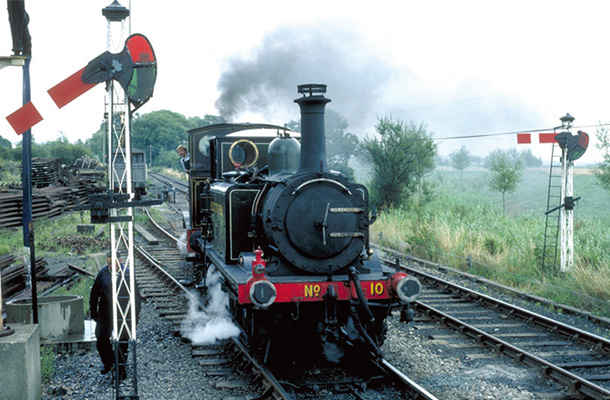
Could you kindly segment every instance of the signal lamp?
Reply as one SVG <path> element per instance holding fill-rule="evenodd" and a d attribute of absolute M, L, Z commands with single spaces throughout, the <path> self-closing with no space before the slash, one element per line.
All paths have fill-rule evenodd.
<path fill-rule="evenodd" d="M 258 264 L 253 266 L 253 275 L 264 275 L 265 270 L 265 266 L 262 264 Z"/>
<path fill-rule="evenodd" d="M 266 261 L 262 259 L 262 255 L 263 253 L 259 246 L 255 252 L 255 258 L 252 262 L 252 276 L 255 278 L 263 278 L 264 276 L 265 271 L 266 267 Z"/>

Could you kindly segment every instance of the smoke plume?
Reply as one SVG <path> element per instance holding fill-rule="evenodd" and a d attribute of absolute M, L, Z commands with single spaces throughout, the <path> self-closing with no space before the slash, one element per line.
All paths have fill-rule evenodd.
<path fill-rule="evenodd" d="M 390 52 L 381 50 L 384 44 L 368 41 L 353 27 L 334 22 L 332 24 L 312 23 L 284 26 L 266 36 L 258 47 L 247 54 L 236 55 L 227 60 L 217 86 L 221 94 L 215 104 L 219 112 L 229 122 L 239 122 L 245 113 L 262 115 L 266 122 L 281 124 L 299 118 L 298 109 L 292 102 L 298 95 L 295 87 L 300 84 L 315 83 L 327 84 L 327 96 L 333 100 L 327 107 L 345 117 L 349 124 L 349 131 L 361 137 L 372 134 L 378 117 L 387 116 L 404 121 L 424 122 L 435 138 L 539 128 L 536 123 L 539 119 L 535 112 L 520 99 L 509 93 L 489 93 L 489 83 L 472 77 L 449 86 L 439 84 L 429 77 L 419 76 L 413 69 L 426 54 L 415 53 L 409 43 L 419 38 L 413 37 L 405 38 L 401 47 Z M 448 152 L 464 144 L 475 153 L 515 142 L 514 137 L 508 137 L 505 144 L 495 137 L 488 142 L 476 140 L 441 142 L 441 148 Z M 397 60 L 407 58 L 407 64 L 398 65 Z M 452 60 L 447 60 L 447 70 L 453 69 Z"/>
<path fill-rule="evenodd" d="M 222 116 L 229 121 L 234 121 L 244 112 L 261 113 L 268 118 L 278 112 L 290 110 L 298 119 L 298 108 L 292 101 L 299 96 L 296 91 L 297 85 L 311 83 L 327 84 L 328 88 L 328 95 L 333 101 L 330 106 L 349 119 L 352 124 L 358 124 L 364 115 L 370 114 L 371 106 L 375 104 L 384 91 L 392 74 L 390 68 L 372 54 L 368 46 L 353 29 L 339 26 L 310 25 L 306 26 L 285 26 L 265 37 L 261 45 L 249 56 L 235 56 L 228 60 L 225 70 L 219 79 L 218 88 L 221 94 L 216 102 L 216 106 Z"/>

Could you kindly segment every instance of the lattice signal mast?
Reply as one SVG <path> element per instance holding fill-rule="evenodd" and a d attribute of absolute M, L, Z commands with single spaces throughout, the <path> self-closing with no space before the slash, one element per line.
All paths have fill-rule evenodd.
<path fill-rule="evenodd" d="M 115 387 L 116 399 L 137 399 L 136 339 L 137 299 L 135 276 L 133 237 L 133 207 L 147 202 L 135 202 L 132 184 L 131 117 L 133 112 L 151 98 L 156 78 L 156 59 L 149 41 L 142 34 L 131 35 L 124 41 L 126 35 L 125 22 L 129 17 L 130 11 L 115 1 L 101 11 L 107 19 L 107 52 L 90 62 L 83 72 L 83 82 L 91 82 L 106 81 L 105 115 L 107 131 L 108 183 L 108 197 L 106 198 L 104 212 L 110 225 L 110 232 L 112 264 L 111 268 L 113 307 L 113 341 L 115 356 Z M 121 249 L 126 249 L 127 255 L 122 266 L 117 255 Z M 117 44 L 124 44 L 124 49 L 116 48 Z"/>
<path fill-rule="evenodd" d="M 130 398 L 137 398 L 136 342 L 136 311 L 135 274 L 133 248 L 133 209 L 129 207 L 123 209 L 109 208 L 110 234 L 112 263 L 111 267 L 113 306 L 113 334 L 112 339 L 115 356 L 115 391 L 117 399 L 124 398 L 126 393 Z M 107 134 L 108 194 L 126 194 L 129 200 L 134 199 L 131 174 L 131 118 L 129 106 L 125 92 L 112 79 L 106 82 L 105 114 Z M 116 1 L 101 11 L 107 20 L 107 50 L 110 54 L 119 52 L 114 43 L 123 43 L 125 36 L 125 22 L 131 12 Z M 123 358 L 124 347 L 131 348 L 131 388 L 121 388 L 120 363 L 128 363 Z M 122 267 L 117 255 L 123 247 L 128 251 Z M 129 301 L 119 301 L 119 295 L 123 291 Z M 119 161 L 123 171 L 116 169 Z M 127 364 L 121 367 L 127 372 Z M 117 33 L 116 25 L 121 25 Z M 129 275 L 126 271 L 133 271 Z"/>
<path fill-rule="evenodd" d="M 553 151 L 550 165 L 548 198 L 546 215 L 547 221 L 545 230 L 541 271 L 555 265 L 556 261 L 558 235 L 560 246 L 560 270 L 563 274 L 573 268 L 574 258 L 573 229 L 573 211 L 575 203 L 580 197 L 574 199 L 573 190 L 573 162 L 581 157 L 585 152 L 588 146 L 589 138 L 585 132 L 579 131 L 577 135 L 573 135 L 570 131 L 575 118 L 568 113 L 560 118 L 562 125 L 555 128 L 553 133 L 539 133 L 539 143 L 553 143 Z M 558 145 L 561 150 L 560 161 L 561 175 L 553 175 L 555 145 Z M 518 143 L 531 143 L 531 134 L 518 134 Z M 559 213 L 556 224 L 551 223 L 553 213 L 559 209 Z M 559 188 L 560 192 L 557 197 L 553 192 L 553 188 Z M 560 178 L 559 184 L 554 184 L 553 180 L 555 177 Z M 561 132 L 557 133 L 558 128 Z"/>

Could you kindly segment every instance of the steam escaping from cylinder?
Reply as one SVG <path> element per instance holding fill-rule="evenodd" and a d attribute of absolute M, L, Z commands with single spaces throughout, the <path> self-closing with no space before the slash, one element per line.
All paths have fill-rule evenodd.
<path fill-rule="evenodd" d="M 222 291 L 220 281 L 220 274 L 211 268 L 207 275 L 208 289 L 210 300 L 205 309 L 201 309 L 197 293 L 192 293 L 189 297 L 189 311 L 187 317 L 181 322 L 181 329 L 182 335 L 190 340 L 194 345 L 213 344 L 225 339 L 238 336 L 240 332 L 239 328 L 233 323 L 228 308 L 228 297 L 226 293 Z"/>
<path fill-rule="evenodd" d="M 176 241 L 176 245 L 182 255 L 186 255 L 188 251 L 186 243 L 187 239 L 187 235 L 186 231 L 184 232 L 183 232 L 180 238 Z"/>

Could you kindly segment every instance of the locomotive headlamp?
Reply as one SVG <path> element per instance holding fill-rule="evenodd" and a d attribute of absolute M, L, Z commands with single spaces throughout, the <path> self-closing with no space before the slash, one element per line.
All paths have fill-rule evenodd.
<path fill-rule="evenodd" d="M 421 292 L 421 283 L 415 278 L 409 276 L 403 272 L 397 272 L 391 276 L 388 280 L 388 285 L 392 290 L 402 301 L 406 303 L 410 303 L 416 300 L 419 296 Z"/>
<path fill-rule="evenodd" d="M 410 303 L 416 300 L 419 296 L 421 292 L 421 283 L 416 279 L 411 277 L 407 277 L 399 281 L 397 287 L 397 291 L 398 297 L 406 303 Z"/>
<path fill-rule="evenodd" d="M 255 258 L 252 262 L 252 273 L 253 277 L 257 278 L 261 278 L 264 277 L 265 270 L 266 266 L 266 262 L 262 259 L 262 255 L 263 253 L 259 246 L 255 252 Z"/>
<path fill-rule="evenodd" d="M 276 298 L 277 292 L 274 286 L 270 281 L 266 280 L 260 280 L 253 283 L 250 287 L 249 295 L 250 299 L 254 305 L 264 308 L 270 306 L 274 302 Z"/>

